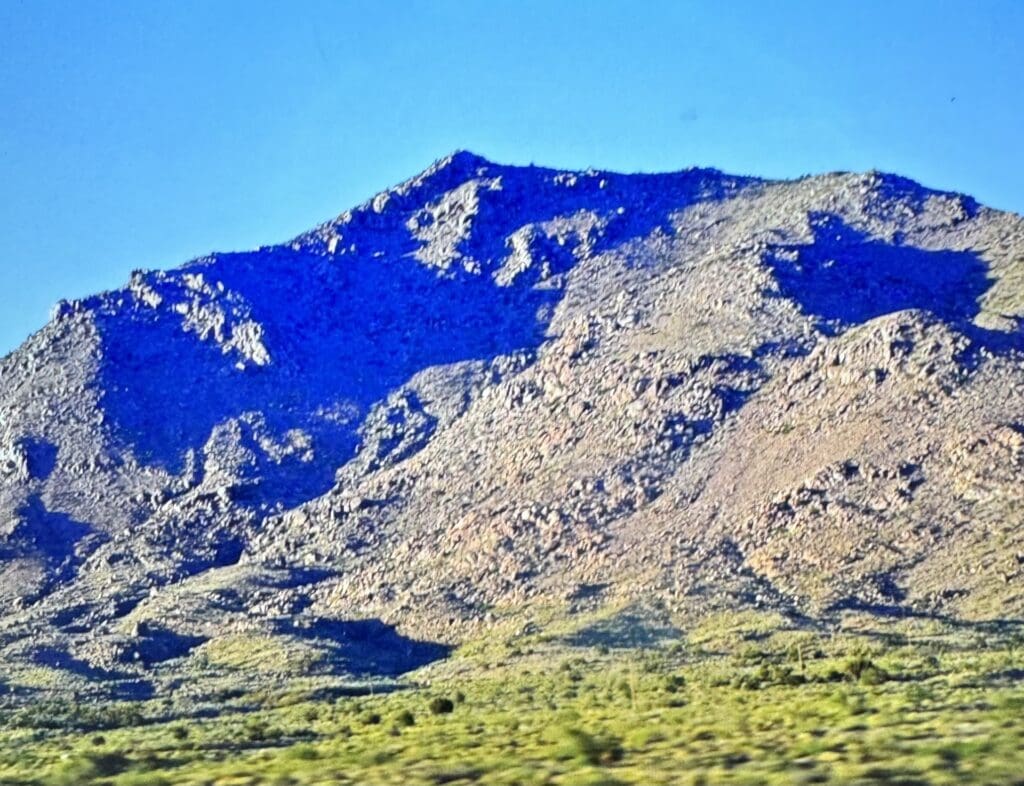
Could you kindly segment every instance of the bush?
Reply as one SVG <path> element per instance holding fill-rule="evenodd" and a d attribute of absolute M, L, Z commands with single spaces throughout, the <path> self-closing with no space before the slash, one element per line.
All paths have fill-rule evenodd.
<path fill-rule="evenodd" d="M 806 678 L 801 674 L 795 673 L 791 667 L 777 664 L 763 665 L 751 673 L 740 675 L 734 678 L 731 683 L 733 687 L 751 690 L 759 690 L 763 688 L 774 686 L 797 686 L 806 682 Z"/>
<path fill-rule="evenodd" d="M 621 760 L 624 754 L 621 740 L 611 736 L 596 736 L 576 728 L 565 728 L 560 731 L 560 753 L 562 758 L 576 759 L 592 765 L 600 765 L 613 763 Z"/>
<path fill-rule="evenodd" d="M 665 678 L 665 691 L 671 693 L 677 693 L 681 688 L 685 686 L 685 678 L 680 675 L 670 675 Z"/>
<path fill-rule="evenodd" d="M 445 714 L 453 712 L 454 708 L 454 703 L 450 699 L 443 697 L 436 697 L 430 702 L 429 709 L 434 714 Z"/>
<path fill-rule="evenodd" d="M 872 664 L 861 674 L 860 679 L 861 684 L 869 686 L 873 686 L 881 684 L 889 680 L 890 676 L 886 671 Z"/>
<path fill-rule="evenodd" d="M 283 755 L 288 759 L 304 761 L 311 761 L 319 758 L 319 753 L 317 749 L 311 745 L 307 744 L 297 744 L 287 749 Z"/>
<path fill-rule="evenodd" d="M 361 717 L 362 722 L 367 725 L 376 725 L 381 723 L 381 715 L 377 712 L 370 711 L 363 714 Z"/>
<path fill-rule="evenodd" d="M 246 723 L 244 730 L 245 739 L 251 742 L 260 742 L 269 740 L 280 736 L 281 732 L 277 729 L 271 728 L 267 722 L 259 719 L 253 719 Z"/>
<path fill-rule="evenodd" d="M 413 713 L 407 709 L 398 713 L 395 719 L 395 723 L 400 727 L 409 727 L 415 725 L 415 719 Z"/>
<path fill-rule="evenodd" d="M 844 667 L 844 673 L 850 679 L 866 685 L 877 685 L 888 680 L 890 676 L 887 672 L 865 656 L 859 656 L 849 659 Z"/>
<path fill-rule="evenodd" d="M 132 763 L 124 754 L 111 752 L 109 753 L 89 753 L 75 758 L 67 762 L 46 782 L 55 786 L 78 786 L 96 779 L 118 775 L 126 771 Z"/>

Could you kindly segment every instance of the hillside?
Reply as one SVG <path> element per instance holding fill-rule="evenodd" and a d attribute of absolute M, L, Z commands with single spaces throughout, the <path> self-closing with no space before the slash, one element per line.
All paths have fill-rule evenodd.
<path fill-rule="evenodd" d="M 631 636 L 658 624 L 684 628 L 721 611 L 757 610 L 825 629 L 849 613 L 971 622 L 1021 618 L 1024 606 L 1024 219 L 889 174 L 831 174 L 775 182 L 705 170 L 633 175 L 503 166 L 463 151 L 288 243 L 247 252 L 210 254 L 170 271 L 137 271 L 123 289 L 59 305 L 49 323 L 0 363 L 0 651 L 13 686 L 44 669 L 84 691 L 109 682 L 130 691 L 155 691 L 180 675 L 264 656 L 270 674 L 396 675 L 490 632 L 586 621 L 602 614 L 640 614 Z"/>

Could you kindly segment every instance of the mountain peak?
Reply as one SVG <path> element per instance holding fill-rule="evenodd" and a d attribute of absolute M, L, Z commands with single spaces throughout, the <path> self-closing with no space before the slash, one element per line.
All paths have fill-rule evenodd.
<path fill-rule="evenodd" d="M 492 170 L 499 169 L 497 165 L 478 155 L 466 150 L 458 150 L 437 160 L 420 173 L 391 190 L 400 194 L 421 190 L 426 186 L 435 191 L 451 188 L 481 176 Z"/>
<path fill-rule="evenodd" d="M 435 166 L 439 168 L 452 167 L 457 167 L 465 169 L 494 166 L 494 162 L 490 161 L 484 157 L 471 151 L 464 149 L 458 149 L 436 161 Z"/>

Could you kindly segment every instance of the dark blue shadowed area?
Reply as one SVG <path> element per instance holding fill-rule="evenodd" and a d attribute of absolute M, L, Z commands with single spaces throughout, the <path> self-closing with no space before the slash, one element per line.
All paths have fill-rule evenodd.
<path fill-rule="evenodd" d="M 150 309 L 134 302 L 114 309 L 94 300 L 104 345 L 102 372 L 103 405 L 115 435 L 129 445 L 144 462 L 180 472 L 188 449 L 200 450 L 217 423 L 258 410 L 275 437 L 299 427 L 313 437 L 315 461 L 301 465 L 295 457 L 258 467 L 254 502 L 297 504 L 331 488 L 336 468 L 352 457 L 359 444 L 358 427 L 370 408 L 426 368 L 470 360 L 484 361 L 541 345 L 564 287 L 556 280 L 538 284 L 536 271 L 502 283 L 494 275 L 512 249 L 506 239 L 525 225 L 591 209 L 606 223 L 596 237 L 573 237 L 561 247 L 538 236 L 536 256 L 545 258 L 553 275 L 575 265 L 575 247 L 587 241 L 593 253 L 668 225 L 671 213 L 699 200 L 724 200 L 752 180 L 728 177 L 712 170 L 692 170 L 673 175 L 580 174 L 571 185 L 552 170 L 497 166 L 469 153 L 459 153 L 440 169 L 390 194 L 384 207 L 363 206 L 338 223 L 343 251 L 329 255 L 320 235 L 305 236 L 300 243 L 201 259 L 162 279 L 151 274 L 146 282 L 166 299 L 164 306 Z M 166 304 L 181 296 L 180 276 L 199 273 L 244 303 L 261 327 L 271 364 L 237 370 L 238 357 L 184 329 L 182 317 Z M 493 185 L 481 186 L 472 231 L 455 253 L 478 261 L 483 273 L 469 274 L 456 262 L 445 272 L 413 258 L 423 244 L 409 231 L 410 218 L 468 180 L 482 177 Z"/>
<path fill-rule="evenodd" d="M 400 634 L 394 627 L 378 619 L 343 620 L 319 618 L 307 627 L 294 627 L 289 620 L 279 629 L 278 633 L 295 635 L 330 646 L 336 652 L 331 661 L 334 668 L 342 672 L 355 675 L 396 676 L 411 671 L 448 656 L 452 649 L 449 645 L 414 639 Z"/>
<path fill-rule="evenodd" d="M 879 316 L 907 309 L 925 309 L 952 325 L 966 325 L 978 314 L 980 300 L 991 284 L 986 264 L 973 252 L 933 251 L 875 240 L 847 224 L 837 215 L 816 212 L 810 216 L 814 239 L 812 244 L 777 247 L 766 259 L 775 276 L 782 295 L 797 302 L 804 312 L 821 318 L 826 332 L 838 332 L 845 326 L 862 323 Z"/>

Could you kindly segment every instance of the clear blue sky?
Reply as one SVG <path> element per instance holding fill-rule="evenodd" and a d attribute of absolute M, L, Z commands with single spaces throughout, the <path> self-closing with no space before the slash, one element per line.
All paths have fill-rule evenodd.
<path fill-rule="evenodd" d="M 0 0 L 0 354 L 43 324 L 54 301 L 123 284 L 132 268 L 169 267 L 207 251 L 241 249 L 288 238 L 416 172 L 452 149 L 467 148 L 500 162 L 634 170 L 672 170 L 695 164 L 766 176 L 877 168 L 906 174 L 928 185 L 964 191 L 995 207 L 1024 211 L 1024 1 L 603 2 L 260 2 L 175 1 L 61 2 Z"/>

